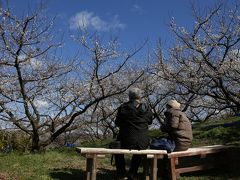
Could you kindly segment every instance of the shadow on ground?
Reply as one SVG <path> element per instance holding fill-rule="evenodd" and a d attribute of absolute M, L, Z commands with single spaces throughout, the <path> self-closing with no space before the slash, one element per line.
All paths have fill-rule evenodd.
<path fill-rule="evenodd" d="M 55 169 L 51 170 L 50 175 L 51 178 L 58 180 L 66 180 L 73 179 L 71 180 L 78 179 L 85 179 L 85 172 L 83 170 L 77 169 L 67 168 L 63 168 L 61 169 Z"/>
<path fill-rule="evenodd" d="M 86 179 L 86 174 L 84 170 L 78 169 L 66 168 L 62 168 L 64 169 L 54 169 L 50 172 L 50 176 L 52 179 L 59 180 L 77 180 L 81 179 L 82 180 Z M 114 172 L 116 171 L 100 168 L 98 168 L 97 176 L 97 180 L 112 180 L 114 176 Z"/>
<path fill-rule="evenodd" d="M 193 180 L 197 179 L 216 180 L 239 180 L 240 178 L 240 173 L 238 172 L 232 172 L 216 171 L 218 170 L 212 171 L 209 170 L 209 171 L 205 170 L 207 171 L 195 172 L 190 173 L 182 174 L 180 180 L 182 179 Z"/>
<path fill-rule="evenodd" d="M 240 179 L 240 171 L 235 172 L 231 172 L 213 171 L 201 171 L 203 172 L 199 172 L 182 174 L 180 180 L 183 179 L 194 180 L 199 178 L 200 179 L 213 179 L 224 180 L 228 179 L 235 180 Z M 86 176 L 85 171 L 77 169 L 65 168 L 61 169 L 54 169 L 50 172 L 50 176 L 52 179 L 59 180 L 82 180 L 86 179 Z M 102 168 L 98 168 L 97 178 L 95 179 L 100 180 L 111 180 L 115 177 L 114 176 L 115 171 Z M 142 177 L 142 174 L 140 174 L 140 177 Z M 161 180 L 163 179 L 161 178 L 160 178 Z"/>

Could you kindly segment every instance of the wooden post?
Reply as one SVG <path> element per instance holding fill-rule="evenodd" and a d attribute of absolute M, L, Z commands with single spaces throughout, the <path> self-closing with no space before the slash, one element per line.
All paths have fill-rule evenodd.
<path fill-rule="evenodd" d="M 152 165 L 152 178 L 153 180 L 157 180 L 157 173 L 158 169 L 157 164 L 158 156 L 156 155 L 154 155 Z"/>
<path fill-rule="evenodd" d="M 85 157 L 87 158 L 86 169 L 86 180 L 96 180 L 96 171 L 97 167 L 96 162 L 97 156 L 98 155 L 94 154 L 90 156 Z"/>
<path fill-rule="evenodd" d="M 86 165 L 86 180 L 91 180 L 92 167 L 93 159 L 94 158 L 88 157 L 87 156 Z"/>
<path fill-rule="evenodd" d="M 170 159 L 169 166 L 169 171 L 170 179 L 172 180 L 176 180 L 177 178 L 176 173 L 176 169 L 175 165 L 176 167 L 175 161 L 176 163 L 176 158 L 175 157 L 171 157 Z"/>
<path fill-rule="evenodd" d="M 96 162 L 97 158 L 97 156 L 95 153 L 93 156 L 92 170 L 92 179 L 90 180 L 96 180 L 96 176 L 97 166 Z"/>

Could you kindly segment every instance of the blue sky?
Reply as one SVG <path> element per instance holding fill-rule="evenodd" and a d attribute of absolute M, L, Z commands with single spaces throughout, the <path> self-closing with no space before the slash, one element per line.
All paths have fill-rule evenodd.
<path fill-rule="evenodd" d="M 155 44 L 160 37 L 163 43 L 163 44 L 167 46 L 171 45 L 172 34 L 168 26 L 168 24 L 173 16 L 174 17 L 178 25 L 190 28 L 194 23 L 192 17 L 191 4 L 192 0 L 116 0 L 47 0 L 45 6 L 49 15 L 53 16 L 57 16 L 57 27 L 67 33 L 76 31 L 77 27 L 86 27 L 91 30 L 97 31 L 106 37 L 113 34 L 117 36 L 122 46 L 133 46 L 148 38 L 150 43 Z M 16 13 L 20 15 L 24 12 L 26 12 L 29 7 L 34 7 L 40 1 L 34 0 L 9 0 L 9 5 Z M 206 6 L 210 6 L 219 1 L 217 0 L 200 0 L 202 7 Z M 71 52 L 73 45 L 67 39 L 66 49 Z"/>

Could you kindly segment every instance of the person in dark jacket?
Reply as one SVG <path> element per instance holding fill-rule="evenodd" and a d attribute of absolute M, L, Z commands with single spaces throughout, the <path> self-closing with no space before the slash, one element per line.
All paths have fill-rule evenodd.
<path fill-rule="evenodd" d="M 166 104 L 167 109 L 164 114 L 165 114 L 165 120 L 161 126 L 161 130 L 168 133 L 168 139 L 173 142 L 175 147 L 173 151 L 182 151 L 186 150 L 190 147 L 193 137 L 192 132 L 192 128 L 191 123 L 187 117 L 185 113 L 180 110 L 180 103 L 175 100 L 171 100 Z"/>
<path fill-rule="evenodd" d="M 135 149 L 140 150 L 148 148 L 150 140 L 147 134 L 148 130 L 148 125 L 152 124 L 153 115 L 151 110 L 147 104 L 141 102 L 141 90 L 137 88 L 134 88 L 129 91 L 129 101 L 121 105 L 118 109 L 116 118 L 115 123 L 119 128 L 119 132 L 118 139 L 121 143 L 121 148 L 126 149 Z M 117 179 L 127 179 L 127 175 L 125 167 L 125 163 L 124 154 L 115 155 L 115 159 L 117 172 Z M 131 163 L 128 175 L 128 179 L 137 179 L 137 173 L 139 166 L 141 162 L 142 156 L 138 155 L 132 155 Z"/>

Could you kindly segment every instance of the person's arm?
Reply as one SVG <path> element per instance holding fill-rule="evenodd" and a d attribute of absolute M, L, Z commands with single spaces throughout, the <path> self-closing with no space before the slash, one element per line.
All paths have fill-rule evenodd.
<path fill-rule="evenodd" d="M 164 132 L 168 132 L 172 130 L 170 129 L 177 129 L 179 125 L 179 121 L 180 115 L 178 114 L 167 112 L 166 111 L 165 116 L 166 118 L 163 124 L 161 124 L 161 130 Z"/>
<path fill-rule="evenodd" d="M 165 122 L 164 120 L 163 124 L 162 122 L 160 128 L 162 132 L 169 132 L 170 129 Z"/>
<path fill-rule="evenodd" d="M 171 114 L 169 112 L 165 112 L 164 115 L 165 115 L 165 119 L 164 120 L 162 119 L 160 128 L 162 132 L 169 132 L 170 131 L 170 127 L 168 122 L 171 118 Z"/>
<path fill-rule="evenodd" d="M 118 109 L 115 121 L 115 125 L 118 127 L 120 127 L 122 121 L 121 118 L 122 114 L 121 116 L 121 105 Z"/>
<path fill-rule="evenodd" d="M 179 121 L 180 117 L 181 116 L 173 114 L 170 120 L 169 125 L 171 128 L 177 129 L 179 125 Z"/>
<path fill-rule="evenodd" d="M 167 132 L 169 132 L 173 129 L 177 129 L 179 125 L 179 117 L 177 116 L 172 116 L 166 123 L 162 124 L 161 125 L 161 131 L 169 133 Z"/>
<path fill-rule="evenodd" d="M 148 125 L 151 125 L 154 118 L 152 110 L 151 111 L 150 107 L 148 107 L 147 117 L 148 121 Z"/>

